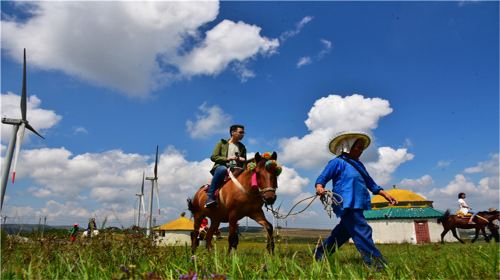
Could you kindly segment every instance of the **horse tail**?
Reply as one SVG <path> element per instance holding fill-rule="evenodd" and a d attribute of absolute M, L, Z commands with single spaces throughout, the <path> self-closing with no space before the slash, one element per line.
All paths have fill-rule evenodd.
<path fill-rule="evenodd" d="M 437 223 L 439 224 L 447 220 L 450 215 L 450 209 L 447 209 L 442 217 L 440 217 L 437 219 Z"/>

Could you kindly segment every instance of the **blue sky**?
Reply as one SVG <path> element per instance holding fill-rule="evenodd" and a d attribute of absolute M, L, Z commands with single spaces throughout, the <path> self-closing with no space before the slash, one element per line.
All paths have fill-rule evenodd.
<path fill-rule="evenodd" d="M 362 130 L 372 135 L 374 142 L 361 158 L 377 182 L 388 189 L 393 185 L 420 193 L 434 202 L 436 209 L 456 208 L 456 193 L 466 191 L 473 208 L 499 207 L 499 171 L 499 47 L 498 2 L 210 2 L 161 2 L 148 5 L 139 2 L 23 3 L 2 1 L 1 70 L 2 116 L 15 117 L 19 112 L 23 48 L 27 48 L 29 105 L 27 118 L 47 139 L 41 140 L 30 135 L 23 143 L 16 184 L 8 186 L 3 215 L 25 222 L 38 222 L 38 217 L 47 215 L 49 224 L 66 224 L 86 221 L 89 216 L 109 217 L 110 223 L 128 225 L 133 222 L 136 198 L 143 170 L 151 174 L 156 144 L 160 146 L 159 186 L 161 214 L 156 218 L 161 222 L 174 218 L 185 209 L 185 199 L 209 179 L 210 154 L 217 140 L 228 136 L 227 129 L 231 123 L 245 124 L 247 133 L 244 142 L 250 152 L 278 151 L 278 160 L 286 167 L 279 181 L 279 199 L 286 210 L 300 198 L 312 195 L 314 181 L 330 157 L 326 147 L 329 139 L 341 130 Z M 318 203 L 304 214 L 288 221 L 288 226 L 329 228 L 336 220 L 329 220 Z M 10 128 L 2 124 L 2 157 L 10 138 Z"/>

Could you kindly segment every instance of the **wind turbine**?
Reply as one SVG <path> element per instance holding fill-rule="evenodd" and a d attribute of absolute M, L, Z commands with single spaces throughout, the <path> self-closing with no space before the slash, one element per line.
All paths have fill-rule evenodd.
<path fill-rule="evenodd" d="M 139 202 L 138 207 L 137 226 L 140 227 L 140 222 L 141 210 L 141 206 L 144 213 L 146 213 L 145 209 L 144 196 L 144 188 L 145 172 L 143 172 L 142 184 L 141 188 L 141 192 L 134 195 L 138 196 L 138 198 Z"/>
<path fill-rule="evenodd" d="M 150 180 L 152 184 L 151 189 L 149 204 L 149 216 L 146 234 L 148 236 L 150 236 L 152 231 L 152 219 L 153 201 L 154 191 L 156 187 L 157 197 L 157 201 L 158 211 L 160 214 L 159 196 L 158 185 L 157 181 L 158 177 L 157 175 L 158 161 L 158 145 L 156 151 L 156 156 L 154 170 L 154 177 L 146 177 L 146 180 Z"/>
<path fill-rule="evenodd" d="M 11 125 L 13 126 L 11 140 L 9 144 L 3 166 L 1 181 L 1 193 L 0 212 L 3 207 L 3 203 L 7 184 L 7 180 L 10 170 L 14 149 L 15 146 L 15 152 L 12 179 L 13 184 L 15 180 L 16 168 L 22 143 L 26 129 L 31 131 L 43 139 L 46 139 L 38 133 L 29 123 L 27 119 L 27 114 L 26 71 L 26 49 L 24 49 L 23 77 L 22 86 L 22 92 L 20 106 L 22 119 L 15 119 L 3 117 L 2 119 L 2 123 Z"/>

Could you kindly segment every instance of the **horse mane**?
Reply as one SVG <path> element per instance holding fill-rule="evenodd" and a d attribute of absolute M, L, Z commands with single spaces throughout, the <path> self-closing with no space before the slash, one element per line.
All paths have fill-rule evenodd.
<path fill-rule="evenodd" d="M 450 209 L 447 209 L 443 215 L 443 216 L 438 218 L 437 221 L 438 225 L 439 224 L 446 220 L 450 215 Z"/>

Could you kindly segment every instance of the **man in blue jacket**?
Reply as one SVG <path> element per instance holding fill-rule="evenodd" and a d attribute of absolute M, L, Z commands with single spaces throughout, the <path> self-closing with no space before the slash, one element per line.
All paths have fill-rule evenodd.
<path fill-rule="evenodd" d="M 351 238 L 352 238 L 356 247 L 361 254 L 365 263 L 370 266 L 375 265 L 380 268 L 385 262 L 380 251 L 376 248 L 372 238 L 372 229 L 368 224 L 362 211 L 371 209 L 371 200 L 368 191 L 382 196 L 389 201 L 391 205 L 397 204 L 397 200 L 383 190 L 382 187 L 378 186 L 369 175 L 366 169 L 359 159 L 364 150 L 368 147 L 371 141 L 368 135 L 364 133 L 352 132 L 344 132 L 339 134 L 330 142 L 329 147 L 330 151 L 337 156 L 329 162 L 315 182 L 316 193 L 320 196 L 324 194 L 326 185 L 331 179 L 333 186 L 333 192 L 342 196 L 343 200 L 341 204 L 333 207 L 334 212 L 341 220 L 339 224 L 333 229 L 330 236 L 320 245 L 315 249 L 315 256 L 316 260 L 322 259 L 325 252 L 330 253 L 334 253 L 335 249 L 340 247 Z"/>

